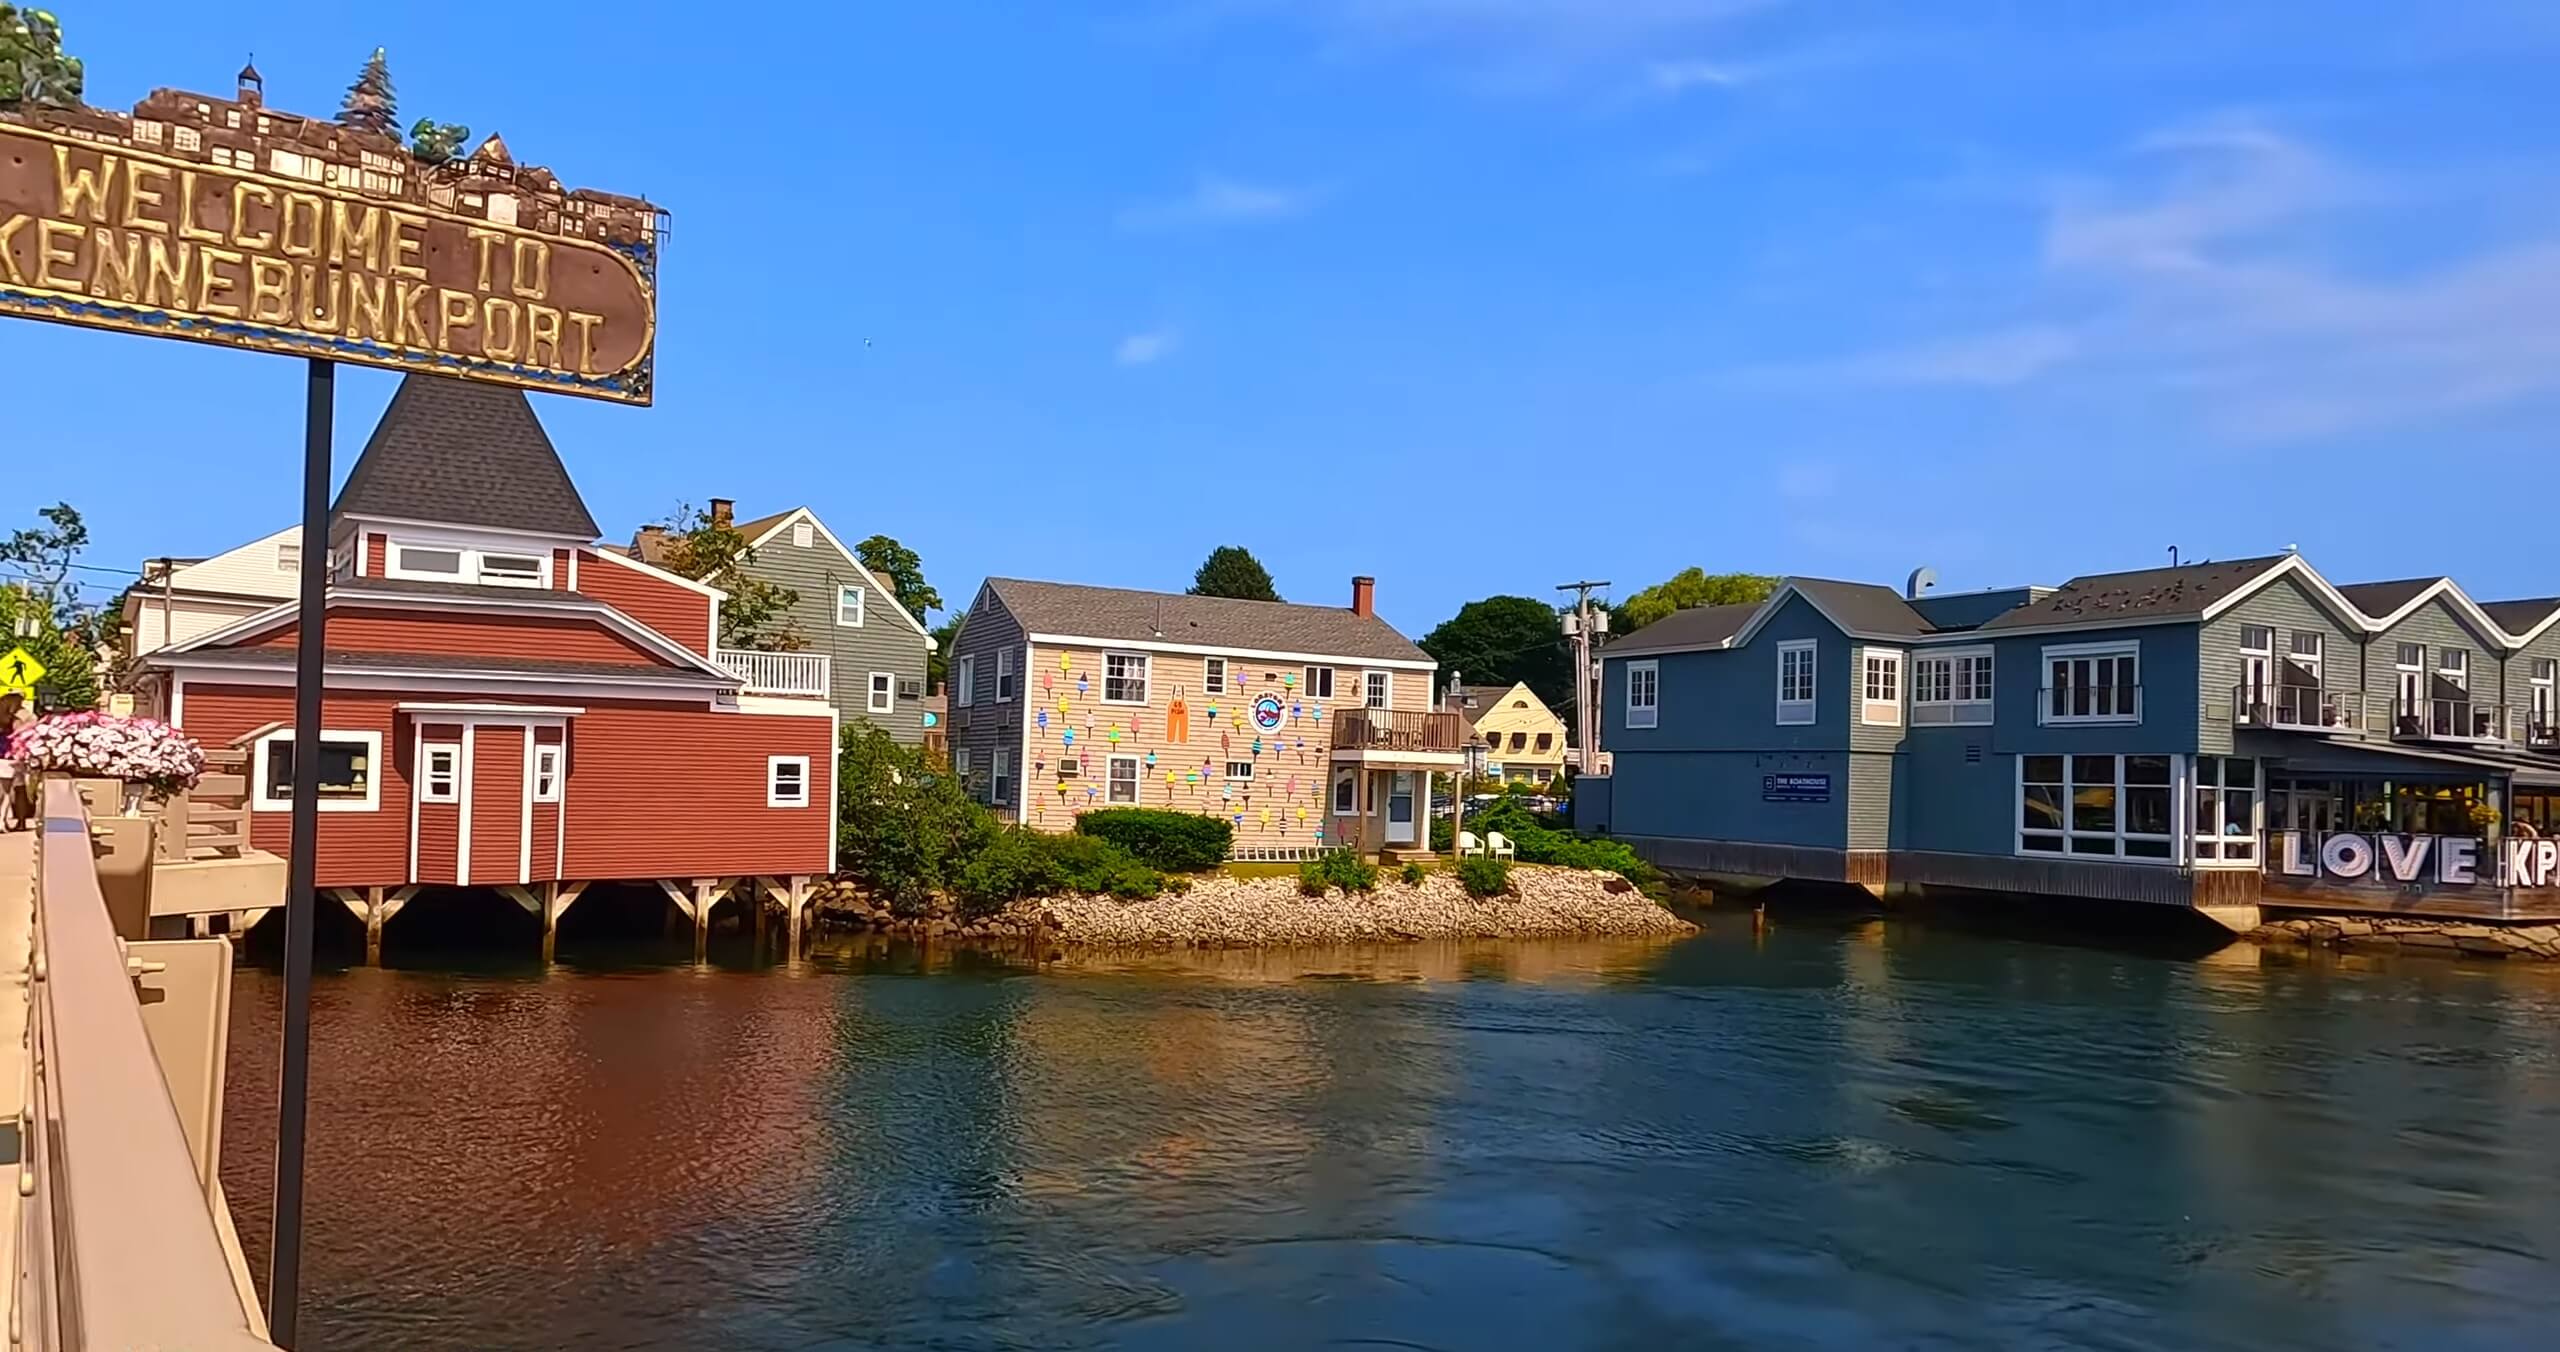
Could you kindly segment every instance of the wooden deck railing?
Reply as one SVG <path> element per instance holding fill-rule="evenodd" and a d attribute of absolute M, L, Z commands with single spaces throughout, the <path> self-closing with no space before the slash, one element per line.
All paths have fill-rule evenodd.
<path fill-rule="evenodd" d="M 831 692 L 830 658 L 825 653 L 773 652 L 722 648 L 716 652 L 719 664 L 739 677 L 747 694 L 823 697 Z"/>
<path fill-rule="evenodd" d="M 160 810 L 162 824 L 156 857 L 166 862 L 241 857 L 248 848 L 248 753 L 239 749 L 207 750 L 205 771 L 194 789 L 172 797 Z"/>
<path fill-rule="evenodd" d="M 1463 750 L 1467 733 L 1463 716 L 1455 713 L 1353 708 L 1335 714 L 1332 745 L 1335 750 L 1427 752 L 1455 753 Z"/>

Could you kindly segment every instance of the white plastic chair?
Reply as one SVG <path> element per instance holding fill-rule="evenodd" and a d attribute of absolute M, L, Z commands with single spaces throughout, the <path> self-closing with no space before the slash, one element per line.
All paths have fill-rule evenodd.
<path fill-rule="evenodd" d="M 1509 859 L 1515 855 L 1515 848 L 1512 842 L 1498 831 L 1488 833 L 1485 841 L 1487 853 L 1496 858 Z"/>
<path fill-rule="evenodd" d="M 1472 832 L 1460 831 L 1457 838 L 1458 853 L 1462 858 L 1472 856 L 1481 852 L 1484 848 L 1483 842 Z"/>

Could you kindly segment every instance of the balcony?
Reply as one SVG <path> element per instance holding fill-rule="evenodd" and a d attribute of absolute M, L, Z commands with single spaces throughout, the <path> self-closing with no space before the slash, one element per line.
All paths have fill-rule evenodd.
<path fill-rule="evenodd" d="M 2524 720 L 2526 746 L 2536 750 L 2547 751 L 2560 750 L 2560 714 L 2546 711 L 2527 711 Z"/>
<path fill-rule="evenodd" d="M 2232 707 L 2235 726 L 2242 727 L 2334 734 L 2353 733 L 2359 729 L 2365 704 L 2361 692 L 2326 690 L 2307 686 L 2242 684 L 2232 689 Z"/>
<path fill-rule="evenodd" d="M 1339 712 L 1334 718 L 1332 747 L 1337 756 L 1356 756 L 1368 753 L 1461 755 L 1466 747 L 1469 732 L 1463 715 L 1453 713 L 1355 708 Z"/>
<path fill-rule="evenodd" d="M 745 694 L 824 698 L 831 692 L 830 659 L 826 654 L 720 649 L 715 656 L 719 665 L 741 678 Z"/>
<path fill-rule="evenodd" d="M 2507 744 L 2516 740 L 2513 711 L 2492 702 L 2450 698 L 2415 700 L 2404 698 L 2393 701 L 2390 735 L 2396 741 L 2472 744 Z"/>

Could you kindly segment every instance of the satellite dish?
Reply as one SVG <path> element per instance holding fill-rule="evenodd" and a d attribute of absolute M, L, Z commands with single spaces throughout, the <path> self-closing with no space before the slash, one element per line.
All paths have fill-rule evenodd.
<path fill-rule="evenodd" d="M 1938 583 L 1938 575 L 1932 567 L 1922 566 L 1911 571 L 1906 583 L 1906 598 L 1915 599 L 1935 590 Z"/>

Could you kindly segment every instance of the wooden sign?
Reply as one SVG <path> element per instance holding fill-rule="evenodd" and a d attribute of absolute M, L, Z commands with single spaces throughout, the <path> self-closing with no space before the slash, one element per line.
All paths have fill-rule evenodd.
<path fill-rule="evenodd" d="M 267 109 L 246 86 L 237 100 L 158 90 L 127 116 L 83 108 L 0 114 L 0 314 L 499 383 L 636 404 L 651 402 L 655 331 L 655 269 L 660 213 L 642 199 L 562 188 L 545 170 L 517 167 L 494 136 L 466 159 L 432 165 L 417 160 L 398 138 Z"/>

